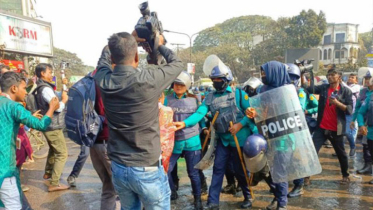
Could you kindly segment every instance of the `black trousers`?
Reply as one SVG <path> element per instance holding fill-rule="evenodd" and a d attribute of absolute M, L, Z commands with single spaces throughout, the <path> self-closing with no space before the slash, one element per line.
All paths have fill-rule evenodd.
<path fill-rule="evenodd" d="M 348 157 L 344 148 L 343 135 L 337 135 L 337 132 L 333 131 L 329 131 L 318 127 L 315 131 L 314 135 L 313 136 L 313 140 L 315 147 L 317 153 L 318 153 L 324 142 L 328 139 L 329 139 L 337 155 L 340 164 L 341 170 L 343 177 L 347 177 L 349 176 L 348 169 Z"/>
<path fill-rule="evenodd" d="M 367 139 L 368 147 L 370 155 L 371 154 L 373 154 L 373 140 L 371 139 Z"/>

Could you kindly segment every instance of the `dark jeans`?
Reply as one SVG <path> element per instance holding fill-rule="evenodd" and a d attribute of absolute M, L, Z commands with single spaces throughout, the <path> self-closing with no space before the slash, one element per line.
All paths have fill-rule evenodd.
<path fill-rule="evenodd" d="M 172 171 L 169 169 L 168 172 L 171 171 L 171 176 L 173 180 L 174 183 L 179 181 L 178 174 L 177 175 L 178 169 L 178 163 L 176 162 L 174 167 Z"/>
<path fill-rule="evenodd" d="M 189 178 L 190 178 L 194 196 L 201 196 L 201 185 L 200 170 L 194 168 L 194 167 L 201 159 L 201 150 L 196 150 L 198 151 L 183 151 L 184 156 L 186 161 L 187 170 Z M 172 154 L 172 155 L 170 159 L 168 178 L 171 191 L 176 191 L 175 187 L 171 174 L 176 163 L 181 154 Z"/>
<path fill-rule="evenodd" d="M 329 139 L 338 157 L 343 177 L 347 177 L 349 176 L 348 169 L 348 158 L 344 148 L 343 135 L 337 135 L 337 132 L 333 131 L 327 131 L 319 127 L 318 127 L 315 132 L 313 136 L 313 140 L 315 147 L 317 153 L 318 153 L 323 144 L 326 140 L 327 139 Z"/>
<path fill-rule="evenodd" d="M 371 165 L 372 161 L 371 153 L 370 153 L 368 144 L 363 144 L 363 154 L 364 162 L 366 163 L 370 163 Z"/>
<path fill-rule="evenodd" d="M 301 179 L 297 179 L 293 181 L 293 184 L 296 186 L 303 185 L 304 183 L 304 178 L 299 178 Z"/>
<path fill-rule="evenodd" d="M 224 175 L 227 166 L 230 159 L 230 155 L 233 154 L 233 163 L 235 175 L 242 190 L 245 199 L 252 198 L 245 178 L 246 169 L 244 173 L 238 154 L 237 149 L 238 148 L 229 146 L 225 147 L 219 138 L 215 152 L 216 154 L 214 162 L 212 179 L 208 197 L 208 204 L 219 204 L 219 199 L 222 186 L 223 182 Z"/>
<path fill-rule="evenodd" d="M 367 139 L 368 147 L 370 154 L 373 154 L 373 140 L 371 139 Z"/>
<path fill-rule="evenodd" d="M 267 177 L 264 178 L 264 179 L 272 191 L 275 197 L 275 199 L 278 203 L 278 207 L 282 207 L 287 206 L 288 198 L 287 200 L 288 188 L 288 182 L 274 183 L 271 176 Z"/>
<path fill-rule="evenodd" d="M 81 151 L 78 157 L 70 174 L 70 176 L 73 176 L 77 178 L 79 175 L 88 157 L 90 152 L 90 148 L 86 146 L 82 145 L 81 147 Z"/>
<path fill-rule="evenodd" d="M 227 181 L 228 185 L 232 185 L 233 184 L 234 186 L 235 182 L 235 174 L 233 164 L 233 156 L 231 153 L 229 160 L 228 159 L 228 164 L 226 169 L 225 174 Z"/>

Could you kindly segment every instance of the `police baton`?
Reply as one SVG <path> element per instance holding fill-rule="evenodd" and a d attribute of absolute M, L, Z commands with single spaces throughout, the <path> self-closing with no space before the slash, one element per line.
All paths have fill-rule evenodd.
<path fill-rule="evenodd" d="M 240 146 L 236 135 L 233 135 L 234 139 L 238 153 L 243 170 L 248 186 L 250 193 L 253 199 L 255 198 L 252 190 L 250 186 L 252 180 L 252 176 L 251 179 L 249 179 L 243 158 Z M 233 123 L 234 122 L 230 121 L 230 127 L 233 127 Z"/>
<path fill-rule="evenodd" d="M 214 127 L 214 124 L 219 114 L 219 112 L 218 110 L 215 114 L 210 126 L 208 130 L 209 131 L 205 138 L 205 140 L 203 144 L 202 150 L 202 154 L 204 152 L 207 145 L 208 139 L 210 135 L 212 127 L 213 125 Z"/>

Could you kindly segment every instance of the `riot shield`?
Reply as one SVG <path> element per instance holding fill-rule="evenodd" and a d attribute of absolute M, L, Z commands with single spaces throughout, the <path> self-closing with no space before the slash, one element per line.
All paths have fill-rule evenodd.
<path fill-rule="evenodd" d="M 214 163 L 216 146 L 217 144 L 217 138 L 215 132 L 214 126 L 212 126 L 211 129 L 211 138 L 209 146 L 205 155 L 198 164 L 197 164 L 193 167 L 200 170 L 204 170 L 210 168 Z"/>
<path fill-rule="evenodd" d="M 255 120 L 259 133 L 263 135 L 268 142 L 267 158 L 273 180 L 276 183 L 289 181 L 321 173 L 322 169 L 308 128 L 304 113 L 302 110 L 296 90 L 293 85 L 287 85 L 285 86 L 273 89 L 250 98 L 250 106 L 256 109 L 257 113 Z"/>

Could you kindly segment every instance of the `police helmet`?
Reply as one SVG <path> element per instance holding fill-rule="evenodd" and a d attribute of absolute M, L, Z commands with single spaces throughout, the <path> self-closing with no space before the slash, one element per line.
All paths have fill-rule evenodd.
<path fill-rule="evenodd" d="M 228 81 L 232 81 L 233 80 L 233 76 L 231 70 L 215 55 L 211 55 L 207 57 L 204 63 L 203 69 L 204 73 L 212 79 L 215 78 L 224 78 Z"/>
<path fill-rule="evenodd" d="M 244 89 L 245 88 L 248 86 L 254 89 L 255 89 L 261 85 L 263 84 L 260 79 L 255 77 L 252 77 L 248 79 L 243 85 Z"/>
<path fill-rule="evenodd" d="M 371 78 L 372 77 L 370 72 L 369 69 L 364 77 L 365 78 Z"/>
<path fill-rule="evenodd" d="M 292 82 L 295 86 L 298 86 L 300 77 L 301 77 L 301 72 L 298 66 L 294 64 L 290 63 L 287 63 L 286 65 L 287 67 L 287 71 Z"/>
<path fill-rule="evenodd" d="M 174 83 L 184 85 L 186 86 L 187 90 L 191 87 L 192 83 L 190 75 L 185 71 L 183 71 L 176 79 L 174 82 Z"/>
<path fill-rule="evenodd" d="M 254 134 L 252 135 L 251 135 L 247 138 L 243 147 L 244 158 L 246 163 L 247 169 L 249 172 L 254 173 L 258 172 L 261 170 L 266 166 L 267 162 L 267 158 L 265 154 L 267 150 L 267 142 L 263 136 L 259 134 Z"/>

